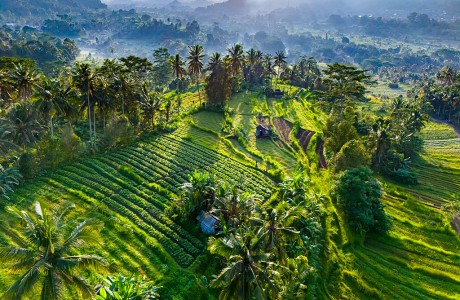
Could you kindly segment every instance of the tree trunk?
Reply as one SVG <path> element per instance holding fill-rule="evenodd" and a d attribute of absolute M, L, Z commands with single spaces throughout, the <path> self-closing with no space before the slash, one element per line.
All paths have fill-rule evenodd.
<path fill-rule="evenodd" d="M 91 140 L 92 134 L 92 130 L 91 113 L 90 100 L 89 95 L 89 91 L 88 89 L 87 96 L 88 113 L 89 130 L 90 138 Z"/>
<path fill-rule="evenodd" d="M 199 104 L 201 108 L 201 101 L 200 90 L 198 78 L 198 73 L 196 76 L 196 82 L 198 91 L 199 99 Z"/>
<path fill-rule="evenodd" d="M 53 124 L 53 118 L 51 115 L 50 122 L 50 129 L 51 137 L 55 136 L 54 135 Z"/>
<path fill-rule="evenodd" d="M 95 109 L 95 105 L 93 105 L 93 129 L 94 127 L 93 132 L 93 134 L 96 139 L 96 118 Z"/>

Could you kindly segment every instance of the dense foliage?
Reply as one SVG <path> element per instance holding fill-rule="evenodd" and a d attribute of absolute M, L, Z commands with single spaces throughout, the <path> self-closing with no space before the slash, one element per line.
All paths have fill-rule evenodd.
<path fill-rule="evenodd" d="M 18 279 L 5 293 L 1 298 L 12 299 L 20 299 L 31 294 L 35 286 L 41 285 L 40 299 L 61 299 L 65 294 L 65 287 L 71 286 L 75 288 L 85 297 L 91 297 L 95 291 L 82 275 L 82 270 L 106 264 L 104 260 L 99 256 L 88 254 L 76 254 L 76 250 L 82 251 L 98 243 L 98 233 L 102 228 L 101 223 L 93 219 L 88 219 L 74 225 L 64 219 L 75 205 L 66 205 L 51 212 L 42 209 L 40 202 L 35 203 L 35 214 L 31 214 L 13 207 L 7 207 L 9 211 L 22 221 L 24 226 L 24 234 L 19 233 L 15 236 L 18 246 L 3 246 L 0 251 L 1 260 L 14 272 L 25 271 Z"/>
<path fill-rule="evenodd" d="M 383 209 L 383 205 L 381 201 L 382 193 L 382 188 L 381 183 L 371 176 L 372 172 L 369 168 L 361 167 L 362 168 L 352 169 L 346 171 L 340 175 L 333 189 L 338 204 L 343 210 L 347 218 L 349 226 L 362 236 L 371 231 L 383 233 L 389 229 L 389 221 Z"/>
<path fill-rule="evenodd" d="M 79 52 L 73 40 L 67 39 L 62 40 L 30 27 L 16 28 L 12 28 L 4 26 L 0 30 L 0 56 L 27 58 L 36 61 L 41 68 L 48 73 L 52 72 L 55 68 L 66 65 L 75 60 Z M 1 65 L 5 64 L 2 61 Z"/>

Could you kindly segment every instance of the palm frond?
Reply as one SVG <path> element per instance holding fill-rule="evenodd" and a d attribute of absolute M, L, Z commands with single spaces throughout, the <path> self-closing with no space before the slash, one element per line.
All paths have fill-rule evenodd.
<path fill-rule="evenodd" d="M 21 299 L 28 292 L 30 291 L 35 284 L 40 278 L 40 270 L 44 267 L 45 263 L 40 259 L 32 268 L 25 273 L 3 294 L 2 299 L 14 299 L 12 300 Z"/>
<path fill-rule="evenodd" d="M 71 233 L 67 239 L 63 244 L 58 250 L 61 253 L 65 253 L 71 249 L 75 247 L 79 247 L 86 243 L 89 244 L 93 243 L 98 242 L 97 236 L 94 234 L 98 232 L 102 229 L 102 224 L 100 221 L 93 219 L 87 219 L 82 222 L 78 225 L 75 228 Z"/>
<path fill-rule="evenodd" d="M 1 247 L 0 250 L 0 261 L 8 261 L 14 263 L 23 260 L 24 258 L 33 257 L 38 254 L 38 251 L 25 248 L 11 247 Z"/>

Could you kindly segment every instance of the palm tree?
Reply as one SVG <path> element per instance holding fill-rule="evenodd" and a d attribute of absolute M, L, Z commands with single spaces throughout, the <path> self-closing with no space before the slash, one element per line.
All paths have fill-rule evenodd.
<path fill-rule="evenodd" d="M 214 71 L 217 69 L 218 65 L 222 63 L 223 62 L 222 57 L 222 55 L 218 52 L 214 52 L 209 59 L 208 63 L 208 67 L 207 69 L 213 72 Z"/>
<path fill-rule="evenodd" d="M 63 99 L 56 96 L 60 87 L 60 82 L 56 79 L 50 79 L 46 78 L 42 83 L 39 88 L 38 96 L 39 96 L 38 100 L 35 103 L 39 111 L 43 118 L 47 120 L 49 127 L 51 136 L 53 136 L 53 118 L 56 113 L 62 113 L 59 101 Z"/>
<path fill-rule="evenodd" d="M 217 254 L 226 260 L 226 266 L 210 284 L 214 287 L 223 287 L 220 295 L 220 299 L 267 299 L 267 294 L 272 293 L 276 296 L 280 292 L 276 284 L 279 274 L 276 270 L 279 266 L 271 260 L 271 254 L 263 252 L 262 245 L 262 240 L 246 227 L 242 226 L 238 231 L 226 237 L 220 238 L 210 238 L 209 245 L 210 253 Z"/>
<path fill-rule="evenodd" d="M 191 175 L 188 183 L 183 184 L 181 188 L 182 190 L 182 199 L 185 206 L 185 211 L 187 215 L 195 217 L 201 209 L 202 210 L 209 211 L 211 208 L 216 198 L 216 187 L 217 180 L 213 173 L 205 172 L 200 172 L 195 170 Z"/>
<path fill-rule="evenodd" d="M 267 86 L 271 88 L 271 78 L 274 73 L 273 62 L 273 57 L 271 54 L 268 54 L 264 55 L 262 60 L 263 62 L 264 72 L 264 76 L 266 80 L 270 84 Z"/>
<path fill-rule="evenodd" d="M 18 96 L 20 100 L 24 99 L 28 100 L 32 94 L 33 90 L 40 78 L 38 74 L 36 69 L 34 69 L 29 66 L 20 63 L 14 66 L 13 72 L 11 74 L 10 78 L 14 86 L 18 92 Z"/>
<path fill-rule="evenodd" d="M 10 128 L 10 124 L 9 124 L 5 122 L 4 124 L 0 124 L 0 155 L 4 156 L 5 157 L 11 150 L 15 150 L 19 148 L 15 143 L 11 141 L 11 136 L 12 128 Z"/>
<path fill-rule="evenodd" d="M 22 176 L 21 175 L 18 168 L 14 167 L 7 168 L 5 169 L 0 163 L 0 196 L 3 196 L 4 199 L 10 200 L 10 199 L 7 194 L 14 191 L 13 190 L 14 186 L 15 186 L 19 185 L 19 181 Z"/>
<path fill-rule="evenodd" d="M 185 65 L 185 63 L 180 56 L 180 54 L 176 54 L 175 56 L 171 56 L 169 60 L 173 73 L 176 77 L 176 79 L 179 79 L 186 75 L 186 71 L 184 67 Z"/>
<path fill-rule="evenodd" d="M 41 207 L 40 202 L 35 202 L 35 215 L 13 207 L 8 207 L 7 210 L 21 220 L 25 226 L 23 234 L 17 233 L 13 240 L 18 241 L 18 245 L 0 248 L 0 260 L 4 263 L 10 263 L 9 268 L 14 271 L 25 271 L 20 277 L 3 295 L 3 299 L 21 299 L 32 291 L 37 285 L 41 285 L 40 299 L 54 300 L 62 298 L 66 287 L 72 287 L 80 291 L 85 298 L 93 296 L 93 287 L 80 275 L 82 270 L 90 267 L 104 265 L 104 260 L 100 257 L 94 255 L 76 254 L 85 246 L 93 246 L 99 243 L 97 234 L 102 228 L 101 223 L 93 219 L 88 219 L 81 222 L 66 236 L 67 230 L 72 229 L 64 219 L 75 206 L 71 205 L 66 205 L 49 213 Z"/>
<path fill-rule="evenodd" d="M 187 56 L 188 64 L 188 69 L 189 73 L 195 76 L 195 80 L 197 85 L 200 107 L 201 105 L 201 99 L 199 85 L 199 78 L 203 69 L 203 60 L 205 56 L 203 52 L 203 46 L 199 45 L 189 46 L 189 55 Z"/>
<path fill-rule="evenodd" d="M 162 104 L 164 99 L 157 93 L 153 91 L 149 91 L 145 83 L 141 89 L 141 94 L 140 109 L 141 107 L 144 123 L 145 124 L 150 123 L 150 125 L 153 129 L 154 125 L 155 116 L 157 112 L 160 108 Z"/>
<path fill-rule="evenodd" d="M 73 79 L 76 85 L 82 94 L 86 96 L 86 101 L 85 99 L 86 104 L 83 104 L 82 107 L 87 106 L 88 112 L 88 118 L 90 138 L 93 137 L 93 131 L 91 117 L 91 108 L 93 108 L 93 114 L 95 114 L 94 107 L 94 102 L 93 95 L 95 87 L 95 83 L 96 75 L 94 71 L 90 65 L 86 63 L 77 63 L 74 70 L 73 75 Z M 94 125 L 94 137 L 95 135 L 95 127 Z M 95 119 L 95 115 L 93 118 Z"/>
<path fill-rule="evenodd" d="M 244 55 L 243 46 L 240 44 L 236 44 L 231 47 L 231 48 L 227 49 L 229 57 L 228 56 L 229 61 L 230 69 L 232 72 L 233 77 L 234 77 L 239 73 L 243 66 L 244 60 Z"/>
<path fill-rule="evenodd" d="M 9 129 L 7 133 L 7 137 L 9 136 L 12 141 L 16 144 L 23 147 L 23 151 L 27 145 L 34 144 L 38 139 L 39 132 L 41 131 L 41 126 L 37 123 L 36 111 L 31 103 L 27 100 L 23 100 L 22 102 L 16 104 L 8 114 Z"/>
<path fill-rule="evenodd" d="M 280 71 L 287 63 L 285 59 L 287 58 L 283 51 L 277 51 L 274 58 L 274 66 L 278 67 L 277 68 L 277 84 L 280 75 Z"/>
<path fill-rule="evenodd" d="M 179 109 L 181 101 L 180 98 L 179 85 L 180 87 L 180 79 L 187 73 L 184 67 L 185 63 L 182 59 L 179 54 L 174 55 L 176 56 L 171 56 L 169 60 L 170 65 L 176 78 L 176 93 L 178 96 L 177 108 Z M 169 117 L 166 118 L 169 119 Z"/>
<path fill-rule="evenodd" d="M 289 241 L 297 240 L 297 241 L 301 242 L 299 232 L 294 227 L 290 226 L 294 220 L 298 217 L 296 213 L 298 206 L 294 206 L 285 211 L 281 212 L 276 209 L 272 209 L 264 214 L 263 218 L 253 217 L 252 220 L 255 225 L 260 226 L 257 233 L 264 242 L 266 251 L 269 252 L 275 251 L 277 255 L 277 259 L 281 262 L 285 263 L 287 258 L 286 247 Z"/>
<path fill-rule="evenodd" d="M 255 196 L 248 193 L 241 193 L 236 184 L 223 183 L 218 186 L 217 191 L 217 196 L 213 204 L 213 208 L 210 213 L 212 213 L 220 218 L 222 222 L 224 232 L 237 228 L 248 221 L 252 213 L 260 210 L 259 203 L 260 202 Z"/>

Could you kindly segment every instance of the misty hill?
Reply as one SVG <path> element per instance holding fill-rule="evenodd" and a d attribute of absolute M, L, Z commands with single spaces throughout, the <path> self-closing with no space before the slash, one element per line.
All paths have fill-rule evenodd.
<path fill-rule="evenodd" d="M 196 9 L 198 13 L 206 15 L 240 15 L 257 14 L 261 12 L 268 12 L 283 8 L 289 8 L 294 12 L 312 14 L 323 17 L 332 14 L 338 14 L 342 15 L 353 14 L 370 14 L 376 16 L 394 16 L 405 17 L 411 12 L 421 12 L 440 17 L 457 17 L 460 12 L 460 1 L 456 0 L 434 0 L 430 1 L 420 0 L 408 0 L 406 1 L 394 0 L 383 1 L 377 0 L 288 0 L 284 1 L 274 0 L 228 0 L 221 3 L 216 3 L 205 8 Z"/>
<path fill-rule="evenodd" d="M 59 14 L 74 13 L 78 13 L 83 10 L 92 9 L 101 9 L 106 8 L 106 5 L 99 0 L 0 0 L 0 13 L 9 14 L 20 17 L 44 18 Z"/>

